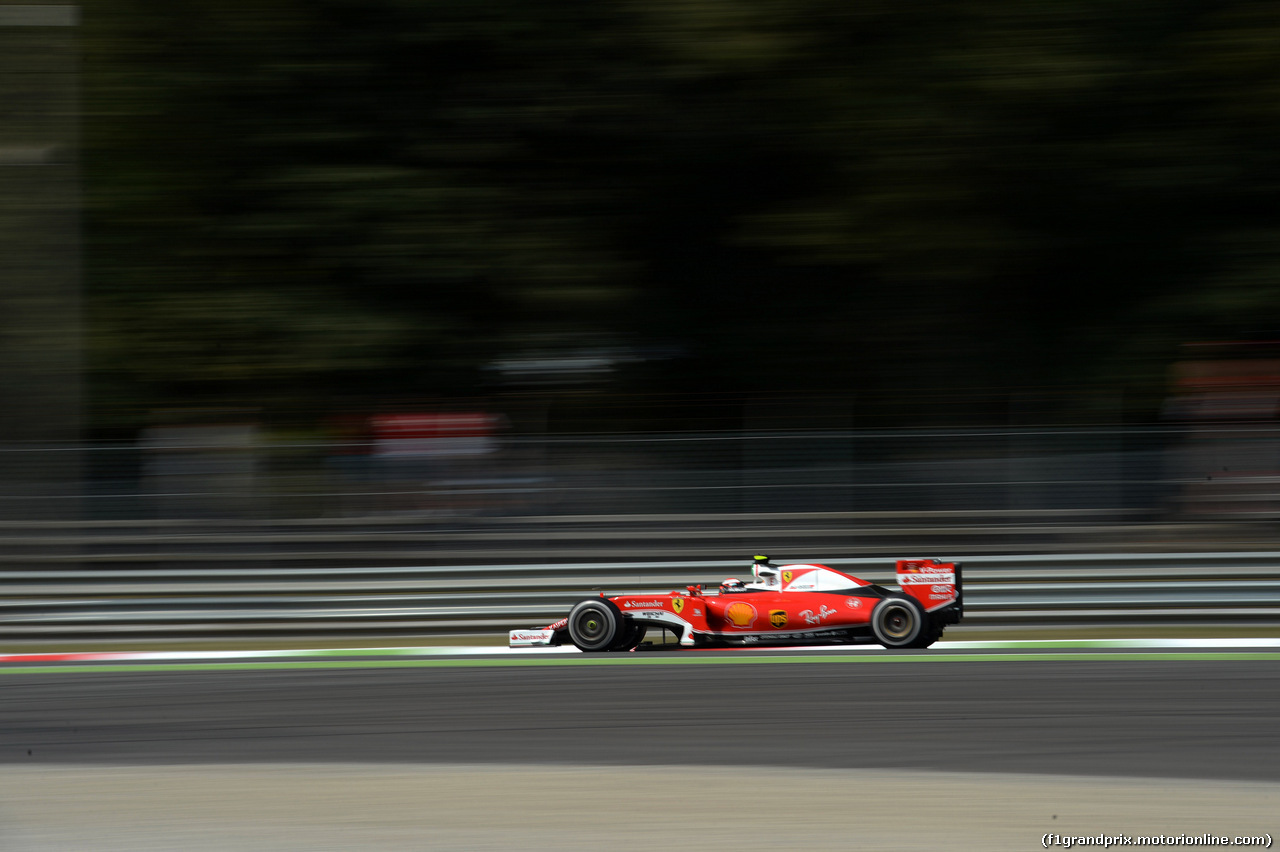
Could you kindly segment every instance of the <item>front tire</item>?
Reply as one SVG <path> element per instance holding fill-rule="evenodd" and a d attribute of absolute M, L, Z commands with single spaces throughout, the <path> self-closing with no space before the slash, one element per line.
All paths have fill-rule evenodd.
<path fill-rule="evenodd" d="M 876 640 L 886 648 L 906 648 L 923 647 L 918 643 L 933 635 L 931 627 L 921 606 L 913 598 L 893 596 L 882 599 L 872 613 L 871 624 Z"/>
<path fill-rule="evenodd" d="M 630 652 L 639 646 L 647 634 L 647 626 L 643 624 L 638 624 L 624 617 L 622 625 L 610 650 L 617 652 Z"/>
<path fill-rule="evenodd" d="M 570 639 L 581 651 L 590 653 L 608 651 L 624 628 L 622 615 L 615 604 L 605 598 L 582 600 L 572 608 L 568 618 L 568 628 Z"/>

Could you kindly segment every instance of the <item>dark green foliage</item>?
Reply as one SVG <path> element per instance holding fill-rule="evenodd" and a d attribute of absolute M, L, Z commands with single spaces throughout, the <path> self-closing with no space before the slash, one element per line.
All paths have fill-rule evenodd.
<path fill-rule="evenodd" d="M 1252 336 L 1280 326 L 1276 124 L 1280 114 L 1280 15 L 1267 3 L 1044 2 L 902 3 L 832 0 L 647 3 L 501 0 L 493 2 L 120 0 L 89 6 L 83 27 L 91 381 L 100 410 L 218 402 L 320 411 L 330 402 L 493 391 L 485 364 L 520 351 L 571 351 L 607 343 L 669 347 L 682 356 L 619 374 L 605 394 L 653 391 L 747 396 L 802 389 L 856 400 L 858 416 L 907 421 L 925 408 L 951 420 L 1007 418 L 1009 395 L 1036 393 L 1054 400 L 1037 417 L 1092 417 L 1091 400 L 1127 393 L 1141 414 L 1157 405 L 1178 343 L 1208 337 Z"/>

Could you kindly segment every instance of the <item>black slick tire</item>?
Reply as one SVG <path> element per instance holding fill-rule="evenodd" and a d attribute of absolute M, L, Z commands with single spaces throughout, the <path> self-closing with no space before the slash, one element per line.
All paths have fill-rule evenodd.
<path fill-rule="evenodd" d="M 910 597 L 893 595 L 883 599 L 876 605 L 871 617 L 871 625 L 876 640 L 886 648 L 908 648 L 919 647 L 918 642 L 933 632 L 921 605 Z"/>
<path fill-rule="evenodd" d="M 915 641 L 910 647 L 923 649 L 929 647 L 940 639 L 944 632 L 945 626 L 939 622 L 936 618 L 927 616 L 925 627 L 921 630 L 920 634 Z"/>
<path fill-rule="evenodd" d="M 615 604 L 605 598 L 595 598 L 579 602 L 572 608 L 568 617 L 568 628 L 570 639 L 581 651 L 590 653 L 608 651 L 625 628 L 622 615 Z"/>
<path fill-rule="evenodd" d="M 641 644 L 647 632 L 647 627 L 643 624 L 638 624 L 624 617 L 622 625 L 610 650 L 617 652 L 624 652 L 633 650 Z"/>

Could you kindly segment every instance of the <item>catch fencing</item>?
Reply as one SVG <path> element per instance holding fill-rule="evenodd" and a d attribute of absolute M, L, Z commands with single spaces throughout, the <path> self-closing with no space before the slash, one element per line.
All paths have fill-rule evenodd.
<path fill-rule="evenodd" d="M 1264 424 L 1203 429 L 1172 427 L 729 432 L 601 435 L 509 435 L 472 446 L 387 447 L 387 441 L 295 442 L 276 440 L 252 426 L 152 431 L 133 441 L 53 446 L 0 444 L 0 521 L 58 520 L 129 521 L 188 519 L 275 521 L 310 518 L 579 516 L 583 515 L 886 512 L 902 514 L 971 511 L 1016 513 L 1102 511 L 1162 520 L 1277 519 L 1280 515 L 1280 428 Z"/>
<path fill-rule="evenodd" d="M 1280 626 L 1280 428 L 1265 424 L 1205 427 L 784 431 L 614 435 L 508 435 L 468 446 L 391 447 L 371 442 L 274 442 L 252 424 L 153 431 L 129 443 L 0 446 L 0 640 L 176 639 L 397 637 L 490 633 L 552 621 L 584 594 L 664 590 L 744 574 L 752 554 L 764 551 L 779 561 L 818 561 L 888 583 L 894 556 L 957 557 L 966 561 L 967 625 L 1242 623 Z"/>

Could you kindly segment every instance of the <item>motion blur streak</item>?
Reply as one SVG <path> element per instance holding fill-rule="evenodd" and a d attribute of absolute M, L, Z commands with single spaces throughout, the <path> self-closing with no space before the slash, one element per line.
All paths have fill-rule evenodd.
<path fill-rule="evenodd" d="M 50 74 L 84 78 L 88 421 L 119 434 L 236 419 L 308 431 L 371 407 L 500 398 L 523 430 L 768 428 L 804 426 L 1151 422 L 1155 418 L 1275 417 L 1276 248 L 1274 51 L 1280 32 L 1272 4 L 1251 0 L 1132 2 L 985 0 L 975 3 L 818 0 L 566 0 L 405 3 L 398 0 L 234 3 L 121 1 L 87 7 L 79 27 L 44 27 L 42 49 L 8 65 L 6 100 L 70 122 L 75 105 L 48 97 Z M 39 310 L 20 352 L 51 355 L 17 377 L 53 376 L 53 353 L 76 348 L 45 334 L 67 326 L 55 310 Z M 33 220 L 9 233 L 43 257 L 57 222 Z M 14 120 L 14 149 L 74 143 Z M 58 36 L 66 63 L 34 65 Z M 0 183 L 0 205 L 14 209 L 23 185 Z M 1233 372 L 1203 367 L 1219 357 L 1240 362 Z M 51 424 L 53 415 L 24 405 L 26 416 Z"/>
<path fill-rule="evenodd" d="M 600 849 L 601 837 L 619 837 L 636 846 L 696 852 L 775 852 L 780 849 L 844 852 L 852 848 L 972 852 L 1024 852 L 1037 846 L 1048 830 L 1062 835 L 1215 833 L 1256 834 L 1272 831 L 1280 784 L 879 770 L 806 770 L 774 767 L 490 765 L 319 764 L 207 765 L 196 768 L 71 766 L 6 768 L 0 780 L 0 846 L 25 852 L 54 852 L 81 847 L 110 852 L 173 849 L 213 852 L 225 850 L 394 850 L 580 852 Z"/>
<path fill-rule="evenodd" d="M 840 663 L 756 662 L 751 665 L 652 665 L 472 667 L 210 672 L 5 673 L 0 711 L 0 765 L 264 762 L 544 763 L 719 766 L 754 765 L 1037 773 L 1280 781 L 1280 766 L 1268 756 L 1280 745 L 1273 709 L 1280 696 L 1280 671 L 1273 660 L 1037 660 L 930 663 L 915 656 L 911 662 Z"/>
<path fill-rule="evenodd" d="M 271 593 L 171 586 L 194 568 L 224 569 L 250 584 L 272 569 L 389 569 L 467 565 L 738 559 L 769 546 L 775 559 L 1075 553 L 1280 551 L 1280 13 L 1274 0 L 305 0 L 99 0 L 85 4 L 0 3 L 0 577 L 0 653 L 89 639 L 223 642 L 285 630 Z M 178 848 L 607 848 L 645 839 L 665 848 L 947 848 L 967 829 L 987 848 L 1033 849 L 1043 835 L 1258 833 L 1257 814 L 1275 814 L 1280 677 L 1273 662 L 1167 660 L 879 665 L 630 666 L 200 673 L 5 674 L 0 713 L 0 848 Z M 1194 583 L 1244 581 L 1194 614 L 1277 633 L 1276 587 L 1232 560 L 1165 591 L 1120 590 L 1152 617 Z M 349 628 L 384 635 L 506 628 L 431 611 L 389 619 L 417 589 L 396 587 Z M 1052 790 L 1021 779 L 863 775 L 861 769 L 1078 774 Z M 710 774 L 539 768 L 554 763 L 714 767 Z M 1197 779 L 1193 796 L 1181 782 L 1094 782 L 1097 775 Z M 75 594 L 81 584 L 111 586 L 102 607 Z M 221 632 L 209 607 L 230 608 L 240 624 Z M 518 768 L 432 770 L 442 762 Z M 550 595 L 583 591 L 571 575 Z"/>

